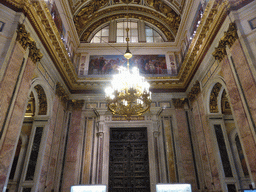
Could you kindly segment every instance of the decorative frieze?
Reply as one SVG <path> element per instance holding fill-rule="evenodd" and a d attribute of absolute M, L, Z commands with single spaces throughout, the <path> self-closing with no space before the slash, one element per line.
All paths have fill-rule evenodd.
<path fill-rule="evenodd" d="M 183 109 L 185 104 L 187 103 L 187 98 L 176 98 L 178 99 L 174 98 L 176 99 L 172 99 L 174 107 L 176 108 L 174 109 Z"/>
<path fill-rule="evenodd" d="M 18 24 L 17 33 L 17 39 L 16 39 L 21 45 L 24 49 L 25 51 L 29 46 L 29 58 L 35 63 L 40 61 L 43 56 L 43 55 L 38 48 L 37 49 L 36 42 L 34 40 L 26 30 L 24 24 Z"/>
<path fill-rule="evenodd" d="M 56 94 L 60 99 L 61 101 L 65 103 L 69 100 L 69 96 L 68 95 L 64 89 L 60 82 L 57 82 L 56 87 Z"/>
<path fill-rule="evenodd" d="M 213 51 L 213 55 L 217 61 L 218 60 L 220 63 L 227 54 L 226 51 L 226 46 L 229 46 L 229 49 L 238 38 L 237 30 L 236 25 L 235 23 L 230 23 L 227 32 L 224 32 L 224 35 L 219 42 L 218 46 L 216 47 L 214 53 Z"/>
<path fill-rule="evenodd" d="M 192 103 L 194 101 L 196 97 L 200 92 L 201 91 L 200 88 L 200 84 L 198 80 L 196 82 L 191 89 L 191 90 L 188 94 L 188 98 Z"/>

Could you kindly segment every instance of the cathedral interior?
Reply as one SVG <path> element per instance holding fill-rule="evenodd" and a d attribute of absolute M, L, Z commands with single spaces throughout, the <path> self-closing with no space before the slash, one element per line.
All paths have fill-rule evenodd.
<path fill-rule="evenodd" d="M 232 192 L 256 189 L 256 23 L 256 0 L 0 0 L 0 192 L 69 192 L 74 185 L 106 185 L 108 192 L 156 192 L 156 184 L 190 184 L 193 192 Z M 112 79 L 122 66 L 130 66 L 139 68 L 139 73 L 150 87 L 147 93 L 148 108 L 141 113 L 128 116 L 115 112 L 128 104 L 124 103 L 111 108 L 104 91 L 111 83 Z M 132 53 L 132 57 L 126 60 L 123 56 L 127 48 Z M 138 99 L 140 106 L 144 103 Z"/>

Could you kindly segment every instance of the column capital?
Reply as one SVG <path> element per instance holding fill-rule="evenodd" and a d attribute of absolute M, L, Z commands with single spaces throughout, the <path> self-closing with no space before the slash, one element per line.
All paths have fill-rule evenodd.
<path fill-rule="evenodd" d="M 186 104 L 188 100 L 186 99 L 188 98 L 176 98 L 178 99 L 174 98 L 172 99 L 173 103 L 173 106 L 174 104 L 175 109 L 183 109 L 185 104 L 185 102 Z"/>

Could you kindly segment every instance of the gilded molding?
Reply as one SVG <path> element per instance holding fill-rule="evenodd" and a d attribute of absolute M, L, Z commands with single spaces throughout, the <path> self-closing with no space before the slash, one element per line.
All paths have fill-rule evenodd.
<path fill-rule="evenodd" d="M 196 81 L 196 82 L 191 89 L 191 90 L 188 94 L 188 98 L 192 103 L 194 101 L 196 97 L 200 92 L 201 90 L 200 89 L 200 85 L 199 81 Z"/>
<path fill-rule="evenodd" d="M 83 107 L 85 102 L 83 101 L 85 100 L 69 100 L 69 102 L 74 110 L 78 109 L 78 110 L 83 108 L 81 107 Z"/>
<path fill-rule="evenodd" d="M 174 109 L 183 109 L 185 104 L 187 103 L 187 98 L 176 98 L 178 99 L 175 98 L 173 99 L 172 99 L 174 107 L 176 108 Z"/>
<path fill-rule="evenodd" d="M 46 95 L 43 88 L 39 85 L 36 85 L 34 88 L 36 91 L 38 95 L 39 105 L 38 115 L 47 115 L 47 100 Z"/>
<path fill-rule="evenodd" d="M 55 91 L 56 94 L 60 99 L 63 103 L 65 103 L 69 100 L 69 96 L 68 95 L 64 89 L 60 82 L 57 82 L 56 87 L 56 93 Z"/>
<path fill-rule="evenodd" d="M 212 54 L 217 61 L 221 62 L 226 55 L 227 55 L 226 50 L 226 46 L 230 46 L 228 47 L 230 48 L 238 38 L 237 30 L 236 25 L 235 23 L 230 23 L 227 32 L 224 32 L 224 35 L 219 42 L 218 46 L 216 47 L 214 52 Z"/>
<path fill-rule="evenodd" d="M 212 113 L 216 113 L 220 112 L 218 110 L 218 98 L 220 90 L 222 86 L 220 83 L 216 83 L 213 88 L 211 92 L 210 98 L 210 102 L 209 104 L 210 108 L 210 112 Z"/>

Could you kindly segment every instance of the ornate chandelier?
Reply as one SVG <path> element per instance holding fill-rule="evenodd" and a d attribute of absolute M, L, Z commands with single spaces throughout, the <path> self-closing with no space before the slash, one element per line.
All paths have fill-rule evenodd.
<path fill-rule="evenodd" d="M 119 69 L 119 74 L 114 75 L 113 79 L 111 83 L 111 87 L 105 89 L 106 98 L 108 109 L 114 114 L 125 116 L 127 120 L 131 120 L 131 116 L 139 116 L 141 115 L 150 109 L 151 101 L 151 93 L 148 88 L 150 87 L 149 83 L 145 81 L 145 78 L 139 75 L 139 68 L 134 67 L 130 73 L 129 64 L 129 59 L 133 56 L 129 49 L 128 43 L 129 41 L 128 34 L 129 28 L 127 28 L 127 39 L 126 37 L 127 45 L 127 49 L 124 56 L 127 60 L 127 68 L 121 67 Z"/>

